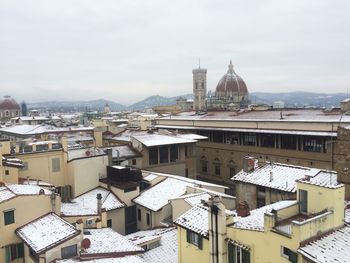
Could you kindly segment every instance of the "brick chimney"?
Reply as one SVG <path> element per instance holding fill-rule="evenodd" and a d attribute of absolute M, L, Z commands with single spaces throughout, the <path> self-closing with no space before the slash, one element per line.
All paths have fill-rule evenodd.
<path fill-rule="evenodd" d="M 254 171 L 255 164 L 255 160 L 254 158 L 249 156 L 245 156 L 243 159 L 243 168 L 244 172 L 248 173 Z"/>
<path fill-rule="evenodd" d="M 112 166 L 113 164 L 113 149 L 111 148 L 107 148 L 108 163 L 108 166 Z"/>
<path fill-rule="evenodd" d="M 245 217 L 250 215 L 250 209 L 248 203 L 246 201 L 243 201 L 239 202 L 236 209 L 237 215 L 241 217 Z"/>

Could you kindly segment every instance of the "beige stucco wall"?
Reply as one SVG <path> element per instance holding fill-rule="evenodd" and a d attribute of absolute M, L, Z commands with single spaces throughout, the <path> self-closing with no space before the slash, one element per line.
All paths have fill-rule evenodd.
<path fill-rule="evenodd" d="M 69 183 L 72 187 L 72 193 L 73 197 L 77 196 L 94 188 L 99 186 L 99 181 L 100 177 L 106 177 L 106 167 L 108 164 L 108 156 L 96 156 L 96 157 L 77 159 L 73 160 L 68 163 L 68 171 Z"/>
<path fill-rule="evenodd" d="M 174 222 L 179 216 L 180 216 L 190 209 L 191 207 L 191 205 L 189 204 L 181 198 L 177 199 L 175 199 L 171 200 L 172 210 L 172 216 Z"/>
<path fill-rule="evenodd" d="M 202 249 L 200 249 L 194 245 L 187 243 L 186 233 L 186 229 L 179 227 L 178 228 L 178 262 L 181 263 L 191 263 L 196 262 L 205 263 L 210 261 L 209 252 L 209 240 L 208 240 L 204 238 L 202 239 L 203 245 Z"/>
<path fill-rule="evenodd" d="M 107 220 L 111 219 L 112 221 L 112 226 L 111 228 L 115 231 L 123 235 L 125 234 L 125 209 L 123 208 L 118 208 L 120 209 L 110 210 L 112 211 L 107 211 Z"/>
<path fill-rule="evenodd" d="M 17 154 L 17 157 L 23 161 L 28 163 L 28 169 L 21 169 L 19 172 L 19 178 L 26 178 L 29 176 L 30 179 L 38 179 L 47 182 L 56 186 L 63 186 L 67 184 L 66 175 L 67 175 L 67 171 L 65 159 L 65 153 L 60 150 L 56 151 L 38 152 L 33 153 Z M 60 160 L 60 171 L 56 172 L 52 172 L 52 159 L 59 158 Z"/>
<path fill-rule="evenodd" d="M 0 181 L 5 182 L 3 183 L 13 184 L 17 184 L 18 182 L 18 180 L 19 168 L 4 166 L 2 166 L 0 170 Z M 6 173 L 6 169 L 9 173 L 7 176 Z"/>

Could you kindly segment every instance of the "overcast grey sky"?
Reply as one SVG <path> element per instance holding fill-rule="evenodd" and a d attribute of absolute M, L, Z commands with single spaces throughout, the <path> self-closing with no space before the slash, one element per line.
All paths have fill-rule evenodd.
<path fill-rule="evenodd" d="M 130 104 L 151 95 L 175 96 L 192 92 L 192 69 L 198 66 L 198 57 L 202 66 L 208 69 L 208 90 L 214 90 L 219 79 L 227 70 L 228 62 L 232 59 L 236 72 L 243 77 L 250 91 L 282 92 L 295 90 L 329 92 L 345 92 L 350 86 L 350 1 L 330 0 L 305 1 L 289 0 L 244 1 L 226 0 L 178 0 L 174 1 L 158 0 L 59 0 L 55 1 L 13 0 L 0 0 L 0 95 L 8 94 L 19 100 L 33 101 L 50 100 L 65 100 L 107 98 L 123 104 Z"/>

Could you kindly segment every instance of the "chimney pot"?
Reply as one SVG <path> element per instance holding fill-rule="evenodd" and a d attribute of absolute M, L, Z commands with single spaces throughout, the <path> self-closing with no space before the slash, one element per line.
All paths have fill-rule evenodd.
<path fill-rule="evenodd" d="M 248 203 L 246 201 L 242 201 L 240 202 L 239 202 L 237 207 L 236 209 L 237 215 L 241 217 L 245 217 L 250 215 L 250 209 Z"/>

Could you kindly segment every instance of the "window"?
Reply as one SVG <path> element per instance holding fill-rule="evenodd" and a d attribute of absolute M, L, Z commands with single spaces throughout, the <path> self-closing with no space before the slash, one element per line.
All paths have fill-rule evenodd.
<path fill-rule="evenodd" d="M 185 177 L 188 177 L 188 168 L 185 168 Z"/>
<path fill-rule="evenodd" d="M 316 137 L 305 136 L 304 138 L 303 145 L 303 149 L 304 151 L 315 152 L 323 152 L 323 142 L 322 138 Z"/>
<path fill-rule="evenodd" d="M 68 246 L 61 249 L 61 255 L 62 259 L 66 259 L 71 258 L 77 255 L 77 245 L 70 245 L 72 246 Z"/>
<path fill-rule="evenodd" d="M 275 146 L 275 135 L 271 134 L 261 134 L 260 137 L 261 146 L 264 147 L 274 148 Z"/>
<path fill-rule="evenodd" d="M 223 132 L 221 131 L 213 131 L 212 134 L 213 138 L 212 136 L 212 141 L 218 143 L 223 143 Z"/>
<path fill-rule="evenodd" d="M 150 214 L 148 213 L 146 213 L 146 221 L 147 225 L 150 225 Z"/>
<path fill-rule="evenodd" d="M 186 144 L 185 149 L 185 157 L 188 157 L 188 146 Z"/>
<path fill-rule="evenodd" d="M 288 259 L 291 262 L 296 263 L 297 261 L 297 254 L 291 250 L 285 247 L 281 246 L 281 256 Z"/>
<path fill-rule="evenodd" d="M 203 155 L 200 162 L 201 164 L 201 170 L 203 173 L 207 173 L 207 158 L 204 156 Z"/>
<path fill-rule="evenodd" d="M 60 170 L 60 158 L 52 158 L 52 172 L 59 172 Z"/>
<path fill-rule="evenodd" d="M 297 137 L 292 135 L 280 135 L 280 145 L 281 149 L 289 149 L 296 150 L 297 148 Z"/>
<path fill-rule="evenodd" d="M 149 165 L 159 164 L 158 163 L 158 148 L 156 147 L 151 147 L 149 150 Z"/>
<path fill-rule="evenodd" d="M 161 163 L 168 163 L 169 161 L 169 159 L 168 146 L 161 146 L 159 149 L 160 164 Z"/>
<path fill-rule="evenodd" d="M 229 144 L 239 144 L 239 133 L 226 133 L 226 143 Z"/>
<path fill-rule="evenodd" d="M 178 158 L 178 146 L 176 145 L 171 145 L 170 148 L 170 162 L 176 162 Z"/>
<path fill-rule="evenodd" d="M 16 259 L 23 258 L 24 254 L 24 247 L 23 243 L 18 243 L 20 244 L 13 244 L 5 247 L 5 259 L 6 263 L 9 262 L 10 262 Z"/>
<path fill-rule="evenodd" d="M 9 170 L 5 170 L 5 175 L 9 175 Z"/>
<path fill-rule="evenodd" d="M 132 165 L 136 165 L 136 159 L 132 159 Z"/>
<path fill-rule="evenodd" d="M 62 144 L 58 143 L 54 143 L 53 142 L 52 147 L 53 150 L 60 149 L 62 148 Z"/>
<path fill-rule="evenodd" d="M 12 224 L 16 221 L 15 220 L 14 210 L 8 210 L 10 211 L 5 211 L 4 214 L 4 224 L 7 225 Z"/>
<path fill-rule="evenodd" d="M 138 209 L 137 210 L 138 221 L 141 221 L 141 211 L 142 210 Z"/>
<path fill-rule="evenodd" d="M 220 176 L 221 172 L 221 163 L 219 159 L 217 158 L 215 158 L 214 163 L 214 169 L 215 169 L 214 173 L 216 176 Z"/>
<path fill-rule="evenodd" d="M 265 188 L 260 186 L 257 186 L 257 208 L 258 208 L 262 207 L 266 205 L 265 196 L 266 195 L 265 192 Z"/>
<path fill-rule="evenodd" d="M 302 214 L 307 214 L 307 198 L 308 200 L 307 195 L 308 197 L 307 192 L 308 191 L 302 190 L 300 189 L 299 192 L 299 212 Z"/>
<path fill-rule="evenodd" d="M 235 176 L 236 172 L 236 166 L 234 161 L 232 160 L 230 160 L 228 164 L 229 170 L 229 178 L 233 178 L 231 177 Z"/>
<path fill-rule="evenodd" d="M 200 249 L 202 249 L 202 237 L 198 234 L 192 231 L 188 230 L 187 231 L 187 237 L 186 235 L 187 239 L 187 242 L 192 244 L 196 246 Z"/>
<path fill-rule="evenodd" d="M 245 133 L 243 137 L 243 145 L 254 146 L 256 145 L 256 134 L 254 133 Z"/>
<path fill-rule="evenodd" d="M 36 146 L 36 151 L 48 151 L 49 149 L 49 148 L 48 144 L 39 144 L 37 145 Z"/>
<path fill-rule="evenodd" d="M 250 251 L 243 248 L 234 244 L 231 242 L 229 242 L 228 245 L 228 263 L 250 263 Z"/>
<path fill-rule="evenodd" d="M 107 227 L 112 228 L 112 219 L 108 219 L 107 222 Z"/>

